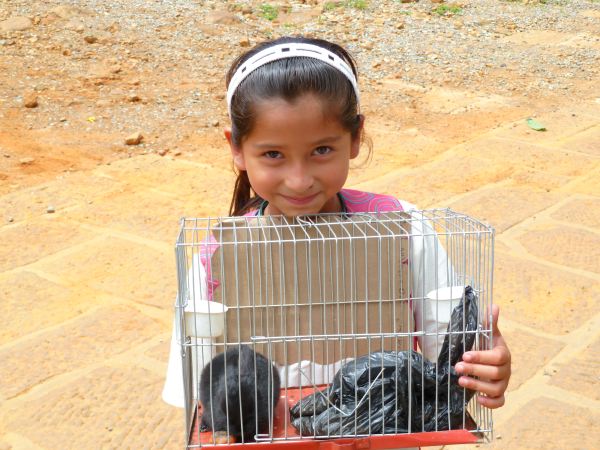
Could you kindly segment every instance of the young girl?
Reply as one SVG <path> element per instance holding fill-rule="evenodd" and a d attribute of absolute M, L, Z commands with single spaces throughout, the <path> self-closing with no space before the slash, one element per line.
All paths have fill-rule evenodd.
<path fill-rule="evenodd" d="M 238 174 L 230 207 L 230 215 L 278 215 L 295 216 L 321 213 L 407 211 L 415 209 L 410 203 L 389 196 L 345 189 L 350 161 L 358 156 L 363 138 L 364 116 L 360 114 L 356 67 L 352 58 L 342 47 L 324 40 L 286 37 L 260 44 L 234 61 L 227 75 L 227 101 L 232 127 L 224 130 Z M 493 307 L 493 349 L 487 351 L 468 351 L 455 369 L 463 375 L 459 380 L 461 386 L 482 392 L 477 401 L 490 409 L 502 406 L 511 371 L 510 352 L 497 326 L 498 308 Z M 430 236 L 411 245 L 412 267 L 446 267 L 446 257 L 436 237 Z M 413 270 L 413 286 L 418 287 L 413 293 L 413 297 L 421 297 L 436 287 L 417 270 Z M 419 346 L 427 358 L 435 360 L 438 343 L 422 341 Z M 421 302 L 414 302 L 415 324 L 424 324 Z M 193 277 L 203 276 L 204 268 L 198 265 L 199 273 Z M 448 282 L 438 278 L 438 285 Z M 168 378 L 165 388 L 173 384 Z"/>

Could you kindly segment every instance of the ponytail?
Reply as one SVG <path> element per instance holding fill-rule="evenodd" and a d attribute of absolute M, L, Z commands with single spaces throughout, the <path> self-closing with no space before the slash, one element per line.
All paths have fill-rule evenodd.
<path fill-rule="evenodd" d="M 233 194 L 229 212 L 229 216 L 240 216 L 252 209 L 257 208 L 263 200 L 262 198 L 256 195 L 252 196 L 252 190 L 246 170 L 241 170 L 238 174 L 235 182 Z"/>

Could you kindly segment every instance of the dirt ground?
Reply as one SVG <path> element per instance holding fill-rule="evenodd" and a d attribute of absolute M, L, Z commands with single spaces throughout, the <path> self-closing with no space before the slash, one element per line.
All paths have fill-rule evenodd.
<path fill-rule="evenodd" d="M 328 1 L 224 1 L 156 0 L 26 1 L 0 2 L 0 362 L 0 450 L 83 448 L 183 448 L 183 414 L 160 400 L 168 354 L 176 283 L 173 249 L 179 218 L 227 214 L 233 177 L 222 128 L 228 125 L 225 100 L 225 73 L 232 59 L 261 40 L 297 34 L 326 38 L 344 44 L 357 59 L 367 133 L 374 143 L 371 163 L 361 160 L 351 172 L 347 187 L 396 195 L 423 208 L 449 206 L 495 226 L 494 301 L 501 306 L 501 325 L 513 353 L 513 373 L 505 407 L 495 413 L 493 448 L 597 448 L 600 415 L 599 380 L 600 313 L 600 3 L 596 0 Z M 546 131 L 535 131 L 526 122 L 533 117 Z"/>
<path fill-rule="evenodd" d="M 525 113 L 534 115 L 549 111 L 566 101 L 580 104 L 597 96 L 598 5 L 593 2 L 572 2 L 512 2 L 504 1 L 462 2 L 458 13 L 435 13 L 442 3 L 426 1 L 417 2 L 375 1 L 365 9 L 344 5 L 329 9 L 326 2 L 271 2 L 280 12 L 274 21 L 265 19 L 260 2 L 90 2 L 69 4 L 61 2 L 5 2 L 0 15 L 5 24 L 0 34 L 0 149 L 0 194 L 50 180 L 66 172 L 86 170 L 111 161 L 143 153 L 157 153 L 177 158 L 215 149 L 217 159 L 226 158 L 221 130 L 227 122 L 224 100 L 224 74 L 233 57 L 260 40 L 287 34 L 305 34 L 333 39 L 348 46 L 358 60 L 368 132 L 377 140 L 374 164 L 406 166 L 422 162 L 423 154 L 411 148 L 387 151 L 386 135 L 417 133 L 435 149 L 437 143 L 460 143 Z M 141 145 L 125 146 L 125 138 L 139 131 L 144 136 Z M 20 32 L 15 17 L 30 20 Z M 23 105 L 34 97 L 38 100 L 35 109 Z M 357 35 L 354 24 L 363 29 Z M 468 87 L 469 97 L 462 93 Z"/>

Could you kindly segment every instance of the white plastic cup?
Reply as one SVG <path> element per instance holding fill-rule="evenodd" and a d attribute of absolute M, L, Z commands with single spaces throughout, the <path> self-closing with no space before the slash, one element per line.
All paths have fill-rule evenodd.
<path fill-rule="evenodd" d="M 223 334 L 225 322 L 225 314 L 228 309 L 228 307 L 220 303 L 211 301 L 201 300 L 188 303 L 184 310 L 186 335 L 198 338 L 213 338 L 221 336 Z"/>
<path fill-rule="evenodd" d="M 433 362 L 437 357 L 442 346 L 453 309 L 459 304 L 464 293 L 465 286 L 459 285 L 447 287 L 433 290 L 426 295 L 423 301 L 422 316 L 416 318 L 423 321 L 423 331 L 427 334 L 422 337 L 420 342 L 424 355 Z"/>
<path fill-rule="evenodd" d="M 436 321 L 441 324 L 444 332 L 450 320 L 451 314 L 453 310 L 460 302 L 464 294 L 465 286 L 452 286 L 433 290 L 426 295 L 426 321 L 428 320 Z"/>

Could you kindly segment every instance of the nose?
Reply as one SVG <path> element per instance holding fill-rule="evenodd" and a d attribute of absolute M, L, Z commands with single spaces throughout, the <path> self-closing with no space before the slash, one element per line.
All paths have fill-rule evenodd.
<path fill-rule="evenodd" d="M 306 193 L 313 186 L 314 178 L 309 168 L 304 164 L 295 164 L 288 172 L 286 175 L 286 187 L 292 192 L 290 193 L 301 194 Z"/>

